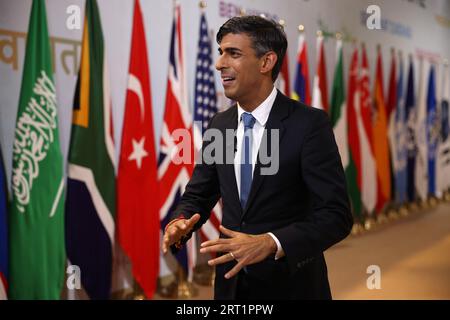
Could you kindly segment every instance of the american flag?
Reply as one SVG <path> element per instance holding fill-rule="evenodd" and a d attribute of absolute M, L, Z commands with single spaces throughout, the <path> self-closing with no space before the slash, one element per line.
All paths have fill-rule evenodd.
<path fill-rule="evenodd" d="M 208 28 L 206 18 L 204 12 L 201 12 L 200 28 L 196 66 L 195 94 L 194 105 L 194 138 L 196 151 L 201 150 L 201 142 L 202 130 L 206 129 L 212 117 L 218 112 L 212 56 L 212 50 L 210 38 L 208 34 Z M 222 211 L 219 201 L 214 208 L 209 219 L 202 227 L 200 231 L 203 240 L 214 239 L 219 237 L 219 228 L 222 218 Z"/>
<path fill-rule="evenodd" d="M 169 69 L 166 97 L 164 120 L 163 125 L 160 144 L 160 151 L 158 163 L 158 173 L 160 202 L 159 202 L 161 226 L 163 231 L 169 221 L 171 212 L 175 209 L 188 182 L 193 170 L 194 164 L 193 158 L 188 161 L 174 161 L 181 153 L 179 142 L 175 140 L 176 133 L 173 133 L 178 129 L 185 129 L 190 135 L 192 132 L 192 115 L 189 110 L 187 91 L 184 54 L 182 45 L 180 5 L 177 3 L 175 9 L 171 37 Z M 177 253 L 176 257 L 182 268 L 187 272 L 189 280 L 192 280 L 193 270 L 196 260 L 196 252 L 195 235 L 187 243 L 185 247 Z M 164 276 L 170 273 L 164 259 L 161 259 L 160 272 L 160 276 Z M 194 147 L 192 143 L 191 151 Z"/>

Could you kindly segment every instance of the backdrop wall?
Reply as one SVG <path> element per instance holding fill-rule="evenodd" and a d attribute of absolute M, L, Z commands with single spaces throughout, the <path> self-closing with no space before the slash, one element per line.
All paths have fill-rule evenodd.
<path fill-rule="evenodd" d="M 277 19 L 284 19 L 289 43 L 290 75 L 292 81 L 294 74 L 297 44 L 297 27 L 300 23 L 306 26 L 311 81 L 314 74 L 316 61 L 315 33 L 320 28 L 333 32 L 340 31 L 366 42 L 372 77 L 375 63 L 376 45 L 382 44 L 384 63 L 385 91 L 387 90 L 391 47 L 402 50 L 407 54 L 420 52 L 429 56 L 450 58 L 450 2 L 446 0 L 377 0 L 282 0 L 278 1 L 254 0 L 208 0 L 206 11 L 209 27 L 215 35 L 218 29 L 230 16 L 238 14 L 242 7 L 248 13 L 264 13 Z M 76 44 L 81 41 L 84 10 L 84 0 L 46 0 L 47 16 L 50 36 L 55 37 L 55 75 L 59 112 L 60 136 L 63 155 L 66 160 L 69 143 L 73 95 L 80 56 L 80 46 Z M 4 44 L 13 38 L 10 32 L 27 32 L 31 0 L 0 0 L 0 140 L 10 185 L 12 158 L 12 148 L 25 49 L 25 38 L 17 35 L 17 66 L 11 62 L 11 47 Z M 134 0 L 97 0 L 101 16 L 110 76 L 116 149 L 116 158 L 119 154 L 128 69 Z M 168 66 L 168 55 L 173 5 L 172 1 L 141 0 L 149 55 L 156 145 L 158 146 L 163 115 Z M 186 58 L 190 99 L 192 105 L 200 11 L 197 0 L 181 0 L 183 37 Z M 380 6 L 383 30 L 368 30 L 363 14 L 371 3 Z M 329 39 L 325 43 L 328 73 L 328 87 L 330 90 L 335 60 L 335 40 Z M 71 30 L 65 26 L 69 15 L 66 11 L 71 4 L 80 7 L 81 29 Z M 348 72 L 352 43 L 345 43 L 344 71 Z M 67 50 L 73 50 L 75 44 L 77 58 L 69 55 L 65 57 L 66 69 L 60 56 Z M 223 92 L 218 74 L 216 78 L 218 92 Z M 416 60 L 416 75 L 418 70 Z"/>

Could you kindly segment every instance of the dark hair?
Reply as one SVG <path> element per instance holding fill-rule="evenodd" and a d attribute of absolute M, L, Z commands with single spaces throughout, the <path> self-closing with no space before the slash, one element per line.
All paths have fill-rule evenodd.
<path fill-rule="evenodd" d="M 234 34 L 239 34 L 244 33 L 250 37 L 252 41 L 252 46 L 255 51 L 258 58 L 270 51 L 274 51 L 277 56 L 277 61 L 272 71 L 272 80 L 275 81 L 280 71 L 287 48 L 287 42 L 286 35 L 282 26 L 276 22 L 259 16 L 242 16 L 231 18 L 221 26 L 217 34 L 216 39 L 217 43 L 220 44 L 224 36 L 231 33 Z"/>

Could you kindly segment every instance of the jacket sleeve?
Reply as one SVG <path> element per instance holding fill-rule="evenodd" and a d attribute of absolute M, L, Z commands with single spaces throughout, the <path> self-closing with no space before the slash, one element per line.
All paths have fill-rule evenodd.
<path fill-rule="evenodd" d="M 283 228 L 273 231 L 273 233 L 279 240 L 285 253 L 291 272 L 295 272 L 298 268 L 312 260 L 316 256 L 343 239 L 350 233 L 353 223 L 346 186 L 346 182 L 341 160 L 335 140 L 330 121 L 326 113 L 322 111 L 314 110 L 311 123 L 301 147 L 300 163 L 302 176 L 311 198 L 312 206 L 312 213 L 303 221 L 296 222 Z"/>
<path fill-rule="evenodd" d="M 212 209 L 220 198 L 220 189 L 215 163 L 207 164 L 203 161 L 195 165 L 192 176 L 189 181 L 178 205 L 171 215 L 172 219 L 182 218 L 187 219 L 191 218 L 195 213 L 199 213 L 201 217 L 198 223 L 197 223 L 189 234 L 182 238 L 180 242 L 171 247 L 173 253 L 174 253 L 191 238 L 193 232 L 197 231 L 209 218 Z M 202 155 L 206 147 L 213 141 L 205 141 L 204 139 L 202 146 Z M 209 123 L 208 129 L 212 127 L 216 116 L 214 116 Z"/>

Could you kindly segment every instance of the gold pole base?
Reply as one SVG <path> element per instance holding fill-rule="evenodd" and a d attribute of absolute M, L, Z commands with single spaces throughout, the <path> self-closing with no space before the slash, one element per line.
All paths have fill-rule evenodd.
<path fill-rule="evenodd" d="M 377 217 L 377 223 L 380 225 L 385 224 L 389 221 L 385 214 L 384 213 L 380 213 Z"/>
<path fill-rule="evenodd" d="M 203 286 L 207 286 L 210 287 L 214 285 L 215 273 L 215 268 L 210 266 L 207 264 L 201 264 L 203 265 L 199 265 L 194 268 L 194 277 L 193 281 L 198 284 Z"/>
<path fill-rule="evenodd" d="M 160 280 L 158 283 L 158 287 L 157 291 L 160 296 L 167 299 L 176 299 L 177 297 L 177 285 L 176 281 L 172 281 L 172 282 L 168 284 L 165 284 L 163 285 Z"/>
<path fill-rule="evenodd" d="M 177 295 L 176 299 L 189 299 L 194 297 L 198 295 L 198 290 L 194 285 L 193 283 L 185 281 L 180 281 L 182 282 L 178 283 L 177 290 Z"/>
<path fill-rule="evenodd" d="M 450 202 L 450 193 L 449 191 L 445 191 L 443 199 L 447 202 Z"/>
<path fill-rule="evenodd" d="M 395 221 L 399 219 L 400 218 L 399 214 L 396 210 L 392 209 L 388 211 L 387 216 L 388 220 Z"/>
<path fill-rule="evenodd" d="M 421 200 L 420 205 L 419 205 L 421 209 L 427 210 L 427 208 L 428 210 L 430 206 L 428 200 Z"/>
<path fill-rule="evenodd" d="M 361 224 L 357 223 L 354 223 L 351 231 L 351 234 L 355 236 L 363 233 L 364 232 L 364 228 Z"/>
<path fill-rule="evenodd" d="M 409 204 L 409 208 L 411 212 L 417 212 L 419 209 L 419 207 L 417 203 L 416 202 L 412 202 Z"/>
<path fill-rule="evenodd" d="M 163 285 L 160 280 L 158 284 L 158 292 L 161 297 L 171 299 L 189 299 L 194 297 L 198 295 L 198 290 L 192 282 L 188 282 L 184 270 L 179 266 L 176 276 L 176 280 L 169 283 L 170 284 Z"/>
<path fill-rule="evenodd" d="M 438 203 L 438 199 L 434 197 L 430 197 L 428 200 L 428 201 L 430 208 L 434 208 L 433 209 L 437 207 Z"/>
<path fill-rule="evenodd" d="M 409 211 L 406 205 L 402 205 L 399 210 L 399 213 L 400 217 L 405 217 L 409 215 Z"/>
<path fill-rule="evenodd" d="M 376 221 L 372 217 L 367 219 L 366 220 L 364 224 L 364 228 L 366 231 L 370 231 L 370 230 L 374 229 L 374 228 L 376 225 Z"/>

